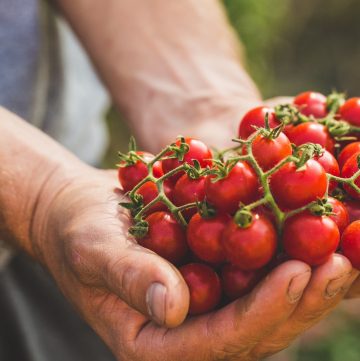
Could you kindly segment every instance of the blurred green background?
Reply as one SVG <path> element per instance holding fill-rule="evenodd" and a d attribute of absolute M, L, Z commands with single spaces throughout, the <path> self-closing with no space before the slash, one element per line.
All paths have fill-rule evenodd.
<path fill-rule="evenodd" d="M 249 72 L 259 87 L 265 98 L 280 95 L 294 95 L 302 91 L 310 89 L 328 93 L 333 89 L 347 92 L 349 96 L 360 95 L 360 71 L 359 67 L 360 57 L 360 1 L 356 0 L 223 0 L 231 22 L 239 34 L 244 47 Z M 343 307 L 331 318 L 303 338 L 293 349 L 276 358 L 285 361 L 360 361 L 360 304 L 356 303 L 349 307 Z M 116 152 L 120 149 L 125 150 L 129 136 L 127 128 L 117 120 L 119 116 L 112 110 L 108 117 L 108 123 L 113 139 L 103 166 L 113 167 L 116 161 Z"/>

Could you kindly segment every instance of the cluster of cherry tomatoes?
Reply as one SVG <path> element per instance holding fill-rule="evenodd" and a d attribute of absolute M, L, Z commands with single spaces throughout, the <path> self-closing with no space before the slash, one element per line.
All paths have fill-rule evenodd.
<path fill-rule="evenodd" d="M 190 290 L 190 305 L 189 314 L 194 315 L 206 312 L 246 294 L 272 269 L 282 262 L 291 259 L 301 260 L 312 266 L 322 265 L 335 252 L 341 252 L 360 270 L 360 142 L 356 140 L 360 132 L 360 98 L 344 99 L 343 95 L 334 93 L 327 96 L 314 92 L 306 92 L 296 96 L 292 104 L 280 105 L 274 108 L 260 106 L 251 110 L 241 119 L 234 147 L 220 151 L 213 151 L 200 140 L 180 137 L 156 156 L 137 150 L 133 139 L 128 154 L 120 154 L 119 181 L 129 200 L 120 204 L 130 210 L 133 224 L 130 230 L 139 244 L 155 252 L 178 267 Z"/>

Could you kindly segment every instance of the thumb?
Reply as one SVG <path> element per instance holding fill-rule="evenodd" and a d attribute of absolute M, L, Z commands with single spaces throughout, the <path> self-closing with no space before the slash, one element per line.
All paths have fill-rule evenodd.
<path fill-rule="evenodd" d="M 129 305 L 157 323 L 167 327 L 175 327 L 182 323 L 187 315 L 189 304 L 189 290 L 179 271 L 171 264 L 151 251 L 140 246 L 123 233 L 119 240 L 119 233 L 112 232 L 96 229 L 97 225 L 93 225 L 90 236 L 88 227 L 86 237 L 75 236 L 67 247 L 67 259 L 76 276 L 84 283 L 91 287 L 99 287 L 107 289 Z"/>
<path fill-rule="evenodd" d="M 130 306 L 135 309 L 148 316 L 157 323 L 169 327 L 173 327 L 177 326 L 183 322 L 187 314 L 189 305 L 189 290 L 179 271 L 171 264 L 159 256 L 149 250 L 130 241 L 125 248 L 112 253 L 111 258 L 108 262 L 104 276 L 104 280 L 108 289 L 117 295 Z"/>

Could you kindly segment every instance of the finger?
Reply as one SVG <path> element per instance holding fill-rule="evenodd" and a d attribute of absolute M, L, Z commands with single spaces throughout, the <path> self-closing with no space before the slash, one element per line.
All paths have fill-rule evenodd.
<path fill-rule="evenodd" d="M 72 236 L 71 246 L 67 247 L 67 259 L 71 267 L 81 281 L 89 285 L 108 289 L 133 308 L 139 311 L 161 325 L 172 327 L 179 325 L 185 319 L 189 305 L 189 292 L 185 282 L 175 267 L 156 254 L 140 246 L 127 236 L 126 231 L 121 234 L 120 229 L 128 229 L 124 226 L 112 229 L 111 225 L 106 225 L 105 229 L 97 225 L 93 225 L 84 232 Z"/>
<path fill-rule="evenodd" d="M 183 360 L 205 360 L 224 359 L 229 360 L 245 359 L 245 353 L 286 320 L 293 311 L 311 276 L 310 267 L 300 261 L 291 261 L 279 267 L 264 279 L 249 296 L 242 298 L 219 310 L 210 314 L 191 318 L 184 324 L 160 337 L 153 337 L 152 344 L 148 345 L 147 352 L 151 352 L 161 348 L 169 355 L 169 359 L 174 359 L 178 352 L 182 352 Z M 144 332 L 139 335 L 138 343 L 145 342 L 149 334 Z M 185 351 L 192 350 L 193 354 L 187 356 Z M 186 343 L 186 350 L 183 348 Z"/>
<path fill-rule="evenodd" d="M 291 261 L 280 266 L 269 274 L 249 295 L 234 302 L 225 308 L 223 311 L 216 314 L 209 326 L 212 333 L 218 337 L 222 334 L 225 339 L 247 340 L 256 343 L 260 341 L 267 335 L 286 320 L 293 311 L 309 281 L 311 276 L 311 270 L 309 266 L 299 261 Z M 219 326 L 220 324 L 223 328 L 219 334 Z"/>
<path fill-rule="evenodd" d="M 314 270 L 311 280 L 296 309 L 287 322 L 259 345 L 254 351 L 257 357 L 263 357 L 278 351 L 286 347 L 300 334 L 321 320 L 341 301 L 354 280 L 358 276 L 358 271 L 353 270 L 349 260 L 339 254 L 335 254 L 323 265 Z"/>
<path fill-rule="evenodd" d="M 346 296 L 346 298 L 359 298 L 360 296 L 360 277 L 358 276 L 353 283 L 351 287 L 347 293 Z"/>
<path fill-rule="evenodd" d="M 276 105 L 285 104 L 290 104 L 292 103 L 294 98 L 289 96 L 278 96 L 280 97 L 276 97 L 268 99 L 264 101 L 264 104 L 271 107 L 275 107 Z"/>

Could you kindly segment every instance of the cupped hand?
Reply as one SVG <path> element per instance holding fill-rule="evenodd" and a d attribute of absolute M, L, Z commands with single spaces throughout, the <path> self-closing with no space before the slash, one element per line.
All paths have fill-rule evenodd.
<path fill-rule="evenodd" d="M 297 336 L 317 322 L 333 309 L 342 299 L 358 274 L 346 258 L 336 254 L 325 264 L 313 270 L 302 262 L 290 261 L 281 265 L 269 274 L 249 295 L 238 300 L 221 309 L 205 315 L 185 319 L 189 303 L 189 293 L 186 285 L 176 268 L 157 255 L 139 246 L 127 233 L 130 222 L 128 215 L 118 205 L 124 196 L 118 188 L 115 173 L 84 168 L 75 175 L 68 177 L 59 185 L 59 174 L 55 173 L 44 188 L 39 200 L 39 205 L 34 218 L 33 236 L 35 253 L 52 274 L 63 292 L 111 349 L 119 360 L 160 361 L 173 360 L 257 360 L 287 347 Z M 53 184 L 57 184 L 55 193 Z"/>

